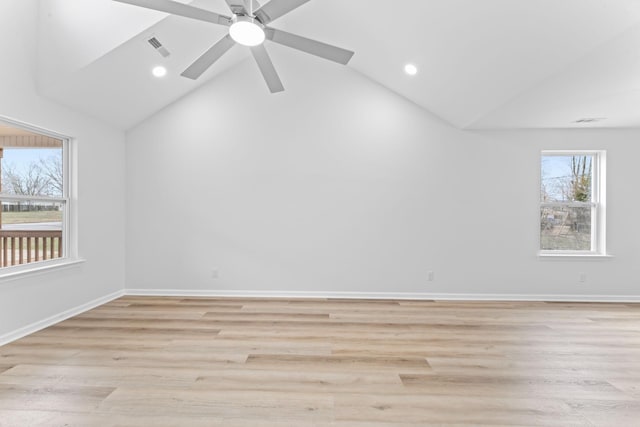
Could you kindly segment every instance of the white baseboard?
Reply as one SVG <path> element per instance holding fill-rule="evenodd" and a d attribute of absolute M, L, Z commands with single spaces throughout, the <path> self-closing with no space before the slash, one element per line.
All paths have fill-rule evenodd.
<path fill-rule="evenodd" d="M 353 299 L 395 299 L 422 300 L 485 301 L 538 301 L 561 302 L 614 302 L 627 303 L 640 302 L 640 295 L 571 295 L 549 294 L 475 294 L 453 293 L 397 293 L 375 292 L 323 292 L 301 291 L 260 291 L 228 290 L 188 290 L 166 289 L 126 289 L 124 294 L 135 296 L 167 296 L 190 297 L 220 297 L 273 298 L 330 298 Z"/>
<path fill-rule="evenodd" d="M 45 328 L 99 306 L 107 303 L 124 295 L 125 293 L 124 289 L 99 298 L 47 318 L 33 323 L 19 329 L 0 336 L 0 346 L 4 345 Z"/>

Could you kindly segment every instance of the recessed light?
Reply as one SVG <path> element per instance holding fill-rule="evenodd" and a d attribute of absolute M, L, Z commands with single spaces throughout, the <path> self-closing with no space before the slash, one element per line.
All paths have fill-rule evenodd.
<path fill-rule="evenodd" d="M 163 66 L 157 66 L 152 69 L 152 73 L 155 77 L 160 78 L 166 76 L 167 72 L 167 69 Z"/>
<path fill-rule="evenodd" d="M 404 72 L 408 75 L 412 76 L 416 75 L 418 71 L 417 67 L 413 64 L 406 64 L 404 67 Z"/>

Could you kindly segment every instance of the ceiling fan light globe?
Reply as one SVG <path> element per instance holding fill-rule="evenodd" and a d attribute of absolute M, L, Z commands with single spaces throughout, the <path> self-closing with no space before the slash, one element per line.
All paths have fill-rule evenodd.
<path fill-rule="evenodd" d="M 234 41 L 245 46 L 256 46 L 262 44 L 265 39 L 265 33 L 262 27 L 254 22 L 253 18 L 243 17 L 239 17 L 229 28 L 229 34 Z"/>

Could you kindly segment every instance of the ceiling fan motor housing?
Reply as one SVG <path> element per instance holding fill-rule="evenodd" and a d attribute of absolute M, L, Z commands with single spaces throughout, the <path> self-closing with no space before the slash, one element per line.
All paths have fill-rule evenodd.
<path fill-rule="evenodd" d="M 229 34 L 234 41 L 245 46 L 256 46 L 263 43 L 265 39 L 264 25 L 257 19 L 247 15 L 242 14 L 238 14 L 233 16 L 233 22 L 229 28 Z"/>

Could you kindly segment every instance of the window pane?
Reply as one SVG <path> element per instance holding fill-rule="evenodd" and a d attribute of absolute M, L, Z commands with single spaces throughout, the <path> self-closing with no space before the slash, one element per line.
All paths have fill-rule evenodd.
<path fill-rule="evenodd" d="M 0 213 L 0 266 L 5 267 L 62 257 L 63 253 L 62 230 L 64 211 L 64 203 L 56 202 L 26 201 L 2 201 L 2 209 Z"/>
<path fill-rule="evenodd" d="M 542 250 L 570 250 L 591 251 L 591 207 L 542 207 L 540 223 L 541 225 L 541 235 L 540 237 Z"/>
<path fill-rule="evenodd" d="M 559 156 L 553 155 L 543 155 L 541 163 L 541 202 L 563 202 L 567 201 L 588 202 L 592 201 L 593 156 L 589 155 Z"/>
<path fill-rule="evenodd" d="M 61 141 L 47 142 L 47 146 L 37 147 L 5 147 L 2 151 L 1 177 L 2 193 L 35 196 L 45 196 L 61 198 L 63 194 L 63 150 Z"/>

